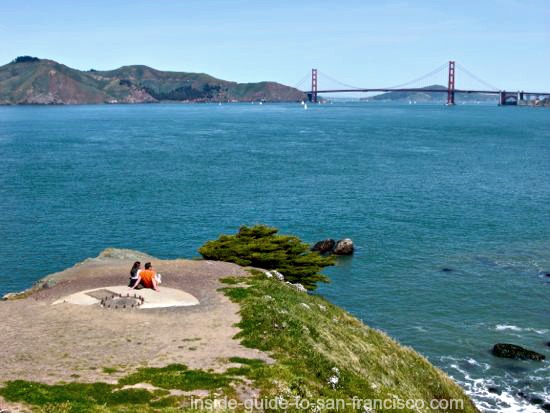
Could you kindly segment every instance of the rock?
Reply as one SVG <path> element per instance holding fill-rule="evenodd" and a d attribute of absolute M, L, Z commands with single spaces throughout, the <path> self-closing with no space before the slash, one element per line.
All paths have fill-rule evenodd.
<path fill-rule="evenodd" d="M 487 388 L 488 392 L 495 394 L 496 394 L 500 395 L 502 392 L 499 388 L 494 386 L 491 386 Z"/>
<path fill-rule="evenodd" d="M 306 303 L 300 303 L 300 305 L 304 308 L 309 310 L 311 309 L 309 305 Z"/>
<path fill-rule="evenodd" d="M 333 239 L 326 239 L 315 243 L 315 244 L 311 249 L 311 251 L 317 251 L 321 253 L 322 254 L 331 253 L 336 245 L 336 241 Z"/>
<path fill-rule="evenodd" d="M 498 357 L 517 359 L 527 360 L 528 359 L 539 361 L 546 359 L 544 355 L 524 348 L 513 344 L 499 343 L 495 344 L 492 350 L 492 354 Z"/>
<path fill-rule="evenodd" d="M 19 298 L 19 293 L 6 293 L 2 298 L 2 300 L 6 301 L 9 300 L 14 300 L 18 298 Z"/>
<path fill-rule="evenodd" d="M 541 407 L 545 412 L 550 412 L 550 402 L 546 402 L 542 404 Z"/>
<path fill-rule="evenodd" d="M 441 271 L 444 272 L 453 272 L 454 270 L 450 268 L 442 268 Z"/>
<path fill-rule="evenodd" d="M 298 283 L 294 284 L 287 281 L 286 284 L 290 287 L 300 292 L 307 293 L 307 290 L 302 284 Z"/>
<path fill-rule="evenodd" d="M 272 270 L 271 273 L 275 279 L 276 278 L 279 281 L 284 281 L 284 275 L 279 272 L 275 270 Z"/>
<path fill-rule="evenodd" d="M 535 395 L 536 396 L 531 396 L 529 400 L 531 404 L 538 405 L 542 405 L 545 401 L 544 399 L 540 397 Z"/>
<path fill-rule="evenodd" d="M 352 240 L 348 238 L 337 241 L 335 246 L 333 250 L 333 254 L 338 255 L 349 255 L 353 254 L 354 250 L 354 245 Z"/>
<path fill-rule="evenodd" d="M 279 281 L 284 281 L 284 275 L 279 272 L 275 270 L 271 270 L 273 271 L 264 271 L 264 275 L 265 274 L 267 278 L 274 278 L 278 280 Z"/>

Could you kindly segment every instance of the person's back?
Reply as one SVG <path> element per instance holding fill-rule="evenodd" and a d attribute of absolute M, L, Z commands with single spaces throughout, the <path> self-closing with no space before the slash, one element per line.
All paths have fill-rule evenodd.
<path fill-rule="evenodd" d="M 142 285 L 146 288 L 155 288 L 155 285 L 153 284 L 153 280 L 156 274 L 154 270 L 150 269 L 145 269 L 140 272 L 141 281 Z"/>

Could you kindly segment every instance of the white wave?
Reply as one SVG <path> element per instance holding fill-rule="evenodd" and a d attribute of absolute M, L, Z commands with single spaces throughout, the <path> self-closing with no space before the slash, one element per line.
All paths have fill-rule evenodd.
<path fill-rule="evenodd" d="M 503 391 L 499 394 L 488 391 L 495 384 L 490 380 L 478 379 L 468 383 L 463 384 L 467 394 L 471 397 L 478 408 L 485 413 L 544 413 L 542 407 L 529 403 L 529 401 L 515 397 L 509 389 Z"/>
<path fill-rule="evenodd" d="M 480 411 L 484 413 L 545 413 L 541 407 L 530 403 L 529 401 L 513 395 L 520 390 L 517 386 L 519 378 L 506 374 L 504 380 L 506 384 L 502 384 L 503 377 L 497 377 L 473 378 L 476 374 L 468 372 L 466 365 L 481 367 L 486 371 L 490 369 L 490 365 L 486 363 L 481 363 L 472 358 L 458 358 L 450 356 L 444 356 L 439 359 L 457 373 L 449 375 L 462 387 L 472 399 Z M 537 382 L 541 380 L 545 380 L 548 376 L 548 367 L 544 366 L 536 370 L 533 375 L 527 377 L 533 382 Z M 538 393 L 545 400 L 550 401 L 550 391 L 545 387 L 542 394 Z M 500 394 L 490 391 L 491 388 L 501 388 Z"/>
<path fill-rule="evenodd" d="M 546 329 L 526 328 L 519 327 L 514 325 L 504 324 L 498 324 L 494 327 L 496 331 L 504 331 L 525 332 L 533 332 L 537 334 L 542 335 L 546 334 L 550 330 Z"/>
<path fill-rule="evenodd" d="M 515 331 L 522 331 L 524 330 L 520 327 L 513 325 L 507 325 L 497 324 L 495 328 L 498 331 L 510 330 Z"/>

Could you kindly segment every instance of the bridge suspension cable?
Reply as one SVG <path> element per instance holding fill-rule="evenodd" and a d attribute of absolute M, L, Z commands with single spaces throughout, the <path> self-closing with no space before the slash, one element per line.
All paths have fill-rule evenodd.
<path fill-rule="evenodd" d="M 485 81 L 474 74 L 468 70 L 462 65 L 460 63 L 456 63 L 457 67 L 462 71 L 475 80 L 480 83 L 492 90 L 497 91 L 501 90 L 501 89 Z"/>
<path fill-rule="evenodd" d="M 308 85 L 306 88 L 307 89 L 309 88 L 309 84 L 310 83 L 305 83 L 310 81 L 311 75 L 312 74 L 308 73 L 293 86 L 295 88 L 301 90 L 301 89 L 304 85 L 304 82 L 307 86 Z"/>
<path fill-rule="evenodd" d="M 336 79 L 326 74 L 319 71 L 319 74 L 331 81 L 341 86 L 352 89 L 364 89 L 361 87 L 355 86 L 347 84 Z"/>
<path fill-rule="evenodd" d="M 447 62 L 428 73 L 424 75 L 402 84 L 401 84 L 383 88 L 386 89 L 396 89 L 403 88 L 412 84 L 415 83 L 419 82 L 447 69 L 448 64 Z"/>

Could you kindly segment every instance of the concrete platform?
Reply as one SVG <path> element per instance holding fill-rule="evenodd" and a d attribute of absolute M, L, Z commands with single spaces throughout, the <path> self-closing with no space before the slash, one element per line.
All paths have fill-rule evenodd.
<path fill-rule="evenodd" d="M 199 304 L 199 300 L 192 295 L 182 290 L 163 287 L 161 286 L 158 292 L 151 289 L 131 290 L 126 286 L 109 286 L 95 289 L 81 291 L 61 298 L 55 301 L 52 305 L 67 303 L 84 306 L 99 305 L 101 298 L 95 298 L 101 295 L 97 293 L 105 290 L 108 292 L 125 296 L 129 293 L 132 296 L 136 294 L 144 298 L 143 304 L 135 308 L 142 309 L 148 309 L 174 307 L 191 306 Z"/>

